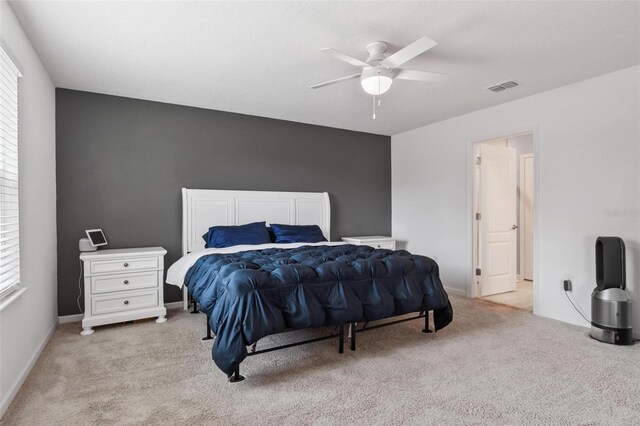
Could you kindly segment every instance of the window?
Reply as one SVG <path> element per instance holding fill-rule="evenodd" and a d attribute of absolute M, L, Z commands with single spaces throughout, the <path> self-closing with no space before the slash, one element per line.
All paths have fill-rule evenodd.
<path fill-rule="evenodd" d="M 4 49 L 0 48 L 0 299 L 18 288 L 20 281 L 19 226 L 18 146 L 18 80 L 21 75 L 19 71 Z"/>

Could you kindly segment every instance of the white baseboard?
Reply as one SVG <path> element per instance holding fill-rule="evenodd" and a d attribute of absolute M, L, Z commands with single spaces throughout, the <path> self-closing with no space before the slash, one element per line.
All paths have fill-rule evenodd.
<path fill-rule="evenodd" d="M 178 309 L 182 309 L 182 301 L 177 301 L 179 302 L 175 302 L 165 303 L 165 308 L 168 310 Z"/>
<path fill-rule="evenodd" d="M 62 324 L 74 322 L 79 322 L 83 319 L 84 315 L 82 314 L 76 314 L 72 315 L 60 316 L 58 318 L 58 324 Z"/>
<path fill-rule="evenodd" d="M 457 288 L 444 286 L 445 291 L 449 294 L 465 297 L 467 297 L 467 293 L 466 290 L 460 289 Z"/>
<path fill-rule="evenodd" d="M 39 345 L 26 366 L 20 374 L 18 378 L 11 388 L 10 392 L 5 396 L 3 398 L 0 405 L 0 420 L 2 418 L 12 402 L 28 376 L 40 355 L 51 338 L 58 324 L 53 324 L 53 325 L 43 340 Z"/>
<path fill-rule="evenodd" d="M 62 324 L 82 321 L 84 314 L 72 314 L 74 315 L 58 316 L 58 324 Z M 182 301 L 175 302 L 165 303 L 165 307 L 167 310 L 180 309 L 182 308 Z"/>

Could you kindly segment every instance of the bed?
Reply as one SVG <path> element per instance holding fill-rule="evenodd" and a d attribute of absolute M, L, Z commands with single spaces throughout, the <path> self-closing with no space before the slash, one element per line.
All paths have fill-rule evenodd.
<path fill-rule="evenodd" d="M 318 225 L 326 239 L 330 240 L 330 210 L 328 193 L 305 193 L 203 190 L 183 189 L 183 257 L 169 268 L 166 282 L 183 287 L 186 310 L 189 298 L 193 301 L 194 311 L 205 312 L 207 337 L 216 336 L 212 351 L 213 360 L 232 382 L 243 380 L 238 368 L 246 357 L 273 350 L 334 338 L 338 340 L 339 352 L 343 351 L 346 325 L 350 334 L 352 351 L 356 349 L 356 334 L 384 325 L 421 318 L 425 321 L 425 332 L 430 332 L 428 311 L 432 311 L 435 329 L 439 330 L 451 322 L 453 313 L 451 305 L 439 277 L 438 265 L 432 259 L 402 250 L 395 251 L 331 242 L 249 245 L 205 249 L 202 237 L 210 226 L 239 225 L 255 221 L 296 225 Z M 301 342 L 257 351 L 255 346 L 261 338 L 293 329 L 305 329 L 334 326 L 335 333 Z M 418 315 L 372 326 L 370 322 L 413 313 Z"/>

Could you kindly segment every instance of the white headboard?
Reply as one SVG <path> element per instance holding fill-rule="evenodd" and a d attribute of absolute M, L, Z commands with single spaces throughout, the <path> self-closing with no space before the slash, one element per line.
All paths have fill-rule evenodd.
<path fill-rule="evenodd" d="M 204 248 L 204 241 L 201 236 L 206 233 L 211 226 L 232 225 L 240 225 L 253 222 L 262 221 L 273 223 L 296 225 L 319 225 L 326 239 L 330 241 L 330 205 L 328 193 L 279 192 L 263 191 L 240 191 L 193 189 L 182 188 L 183 225 L 182 230 L 182 249 L 183 255 Z"/>

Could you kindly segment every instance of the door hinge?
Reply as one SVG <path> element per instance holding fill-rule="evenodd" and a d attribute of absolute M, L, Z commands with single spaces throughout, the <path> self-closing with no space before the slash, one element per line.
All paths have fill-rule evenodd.
<path fill-rule="evenodd" d="M 476 164 L 479 165 L 481 164 L 481 158 L 479 155 L 476 160 Z"/>
<path fill-rule="evenodd" d="M 480 268 L 476 268 L 476 276 L 481 276 L 481 270 Z"/>
<path fill-rule="evenodd" d="M 475 215 L 475 219 L 477 220 L 481 220 L 481 213 L 476 213 Z"/>

